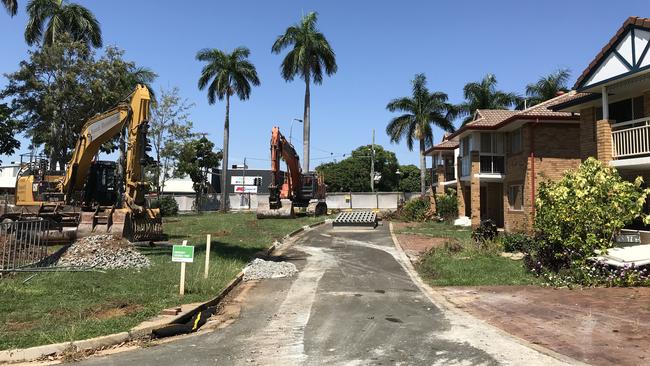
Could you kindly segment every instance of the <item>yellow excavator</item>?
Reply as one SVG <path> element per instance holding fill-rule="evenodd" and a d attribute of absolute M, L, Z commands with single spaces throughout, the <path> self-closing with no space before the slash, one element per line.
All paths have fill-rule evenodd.
<path fill-rule="evenodd" d="M 148 208 L 145 196 L 150 186 L 144 179 L 143 167 L 153 161 L 147 155 L 148 144 L 147 135 L 149 123 L 150 95 L 147 87 L 138 85 L 130 96 L 116 107 L 92 118 L 85 123 L 78 139 L 70 161 L 64 173 L 47 169 L 47 161 L 34 159 L 22 165 L 17 177 L 15 206 L 2 212 L 2 220 L 46 219 L 61 231 L 65 227 L 76 227 L 76 233 L 69 235 L 78 238 L 98 234 L 110 234 L 133 241 L 151 241 L 163 238 L 161 216 L 158 209 Z M 120 133 L 126 125 L 128 133 L 128 147 L 126 156 L 125 185 L 122 197 L 118 197 L 116 173 L 117 163 L 96 160 L 100 147 Z"/>

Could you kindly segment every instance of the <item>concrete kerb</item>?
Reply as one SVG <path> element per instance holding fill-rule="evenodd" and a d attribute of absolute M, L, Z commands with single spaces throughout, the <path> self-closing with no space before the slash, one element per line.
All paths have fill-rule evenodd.
<path fill-rule="evenodd" d="M 52 355 L 62 353 L 69 349 L 74 349 L 78 351 L 103 348 L 138 339 L 149 337 L 153 331 L 165 325 L 182 323 L 186 323 L 197 313 L 220 303 L 243 279 L 244 271 L 242 270 L 236 276 L 218 295 L 213 298 L 174 318 L 169 322 L 141 328 L 136 327 L 129 331 L 82 340 L 69 342 L 65 342 L 21 349 L 15 349 L 0 351 L 0 363 L 8 363 L 27 362 L 37 360 Z M 287 240 L 307 231 L 332 221 L 330 219 L 307 225 L 286 235 L 281 241 L 276 241 L 267 249 L 263 252 L 263 256 L 269 256 L 280 246 L 284 244 Z"/>
<path fill-rule="evenodd" d="M 458 315 L 471 318 L 500 334 L 511 339 L 516 342 L 543 354 L 569 364 L 589 366 L 587 364 L 539 345 L 530 342 L 526 340 L 513 335 L 478 318 L 468 313 L 457 307 L 454 303 L 450 301 L 442 294 L 435 290 L 425 282 L 421 278 L 403 249 L 397 237 L 394 232 L 392 221 L 389 225 L 389 231 L 395 247 L 396 248 L 409 275 L 415 283 L 433 304 L 442 309 L 453 312 Z"/>

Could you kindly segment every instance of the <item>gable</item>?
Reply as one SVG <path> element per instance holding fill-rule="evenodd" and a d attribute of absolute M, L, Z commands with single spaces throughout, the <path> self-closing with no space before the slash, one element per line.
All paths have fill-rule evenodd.
<path fill-rule="evenodd" d="M 645 27 L 640 27 L 633 24 L 629 24 L 621 31 L 615 37 L 601 52 L 578 80 L 575 87 L 579 90 L 583 90 L 604 84 L 610 81 L 633 75 L 650 67 L 650 55 L 648 51 L 650 47 L 650 29 Z"/>

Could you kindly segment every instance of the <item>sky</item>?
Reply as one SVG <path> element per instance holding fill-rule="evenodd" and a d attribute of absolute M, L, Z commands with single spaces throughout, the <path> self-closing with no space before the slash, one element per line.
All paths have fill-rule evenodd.
<path fill-rule="evenodd" d="M 410 82 L 416 73 L 426 73 L 430 90 L 446 92 L 453 103 L 463 102 L 462 88 L 468 82 L 480 80 L 487 73 L 495 73 L 501 90 L 523 93 L 526 85 L 559 68 L 572 70 L 571 87 L 577 77 L 629 16 L 650 17 L 650 6 L 646 0 L 605 1 L 601 0 L 493 1 L 418 1 L 412 0 L 390 1 L 295 0 L 223 1 L 196 0 L 184 2 L 161 0 L 76 0 L 92 11 L 101 23 L 105 45 L 116 45 L 125 51 L 125 58 L 158 73 L 154 89 L 178 87 L 182 96 L 194 105 L 190 116 L 197 132 L 206 133 L 219 149 L 223 146 L 224 101 L 209 105 L 205 91 L 198 90 L 197 83 L 202 65 L 194 57 L 201 48 L 217 48 L 228 51 L 238 46 L 248 47 L 262 83 L 246 101 L 233 100 L 231 104 L 230 164 L 241 164 L 246 157 L 249 168 L 268 168 L 270 132 L 277 125 L 287 137 L 293 118 L 303 119 L 304 81 L 285 82 L 280 75 L 280 64 L 284 55 L 273 54 L 270 48 L 277 37 L 309 11 L 319 12 L 318 25 L 336 52 L 338 72 L 311 89 L 311 166 L 341 158 L 357 147 L 371 143 L 372 129 L 376 130 L 376 143 L 396 153 L 400 164 L 418 164 L 417 148 L 411 153 L 404 142 L 392 145 L 384 130 L 393 115 L 384 108 L 391 99 L 410 95 Z M 26 0 L 19 0 L 20 14 L 12 18 L 0 10 L 0 75 L 17 70 L 19 62 L 28 56 L 23 36 Z M 293 142 L 302 157 L 302 125 L 294 121 L 292 132 Z M 434 141 L 442 139 L 442 131 L 434 129 Z M 0 88 L 7 84 L 6 77 L 0 77 Z M 0 157 L 6 164 L 15 157 Z"/>

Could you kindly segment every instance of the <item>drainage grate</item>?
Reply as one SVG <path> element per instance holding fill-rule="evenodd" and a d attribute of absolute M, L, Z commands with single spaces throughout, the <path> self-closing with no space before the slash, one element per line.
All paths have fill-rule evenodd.
<path fill-rule="evenodd" d="M 375 227 L 377 224 L 377 217 L 375 212 L 369 211 L 355 211 L 351 212 L 341 212 L 333 222 L 333 226 L 358 226 Z"/>

